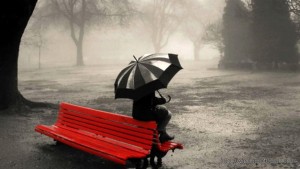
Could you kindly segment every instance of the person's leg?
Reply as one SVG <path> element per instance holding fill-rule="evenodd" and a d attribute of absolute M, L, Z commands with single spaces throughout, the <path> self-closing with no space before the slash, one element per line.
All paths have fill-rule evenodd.
<path fill-rule="evenodd" d="M 160 134 L 160 141 L 163 142 L 174 139 L 174 136 L 169 136 L 167 132 L 166 131 L 166 127 L 168 124 L 172 116 L 172 113 L 170 111 L 169 112 L 165 106 L 158 105 L 160 106 L 156 106 L 156 114 L 157 128 Z"/>
<path fill-rule="evenodd" d="M 158 131 L 161 132 L 166 131 L 166 127 L 171 118 L 171 113 L 169 116 L 169 112 L 165 106 L 158 105 L 157 107 L 156 105 L 155 112 L 156 121 L 158 126 L 157 127 Z"/>

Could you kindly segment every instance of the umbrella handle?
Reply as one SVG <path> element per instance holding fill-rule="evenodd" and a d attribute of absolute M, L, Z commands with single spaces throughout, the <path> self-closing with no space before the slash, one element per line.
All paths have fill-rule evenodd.
<path fill-rule="evenodd" d="M 165 102 L 168 103 L 172 100 L 170 99 L 172 99 L 170 95 L 168 95 L 168 101 Z"/>
<path fill-rule="evenodd" d="M 168 95 L 168 100 L 165 102 L 168 103 L 171 101 L 171 97 L 172 96 Z M 159 91 L 158 89 L 157 91 L 161 98 L 167 99 L 166 98 L 162 96 L 162 95 Z"/>

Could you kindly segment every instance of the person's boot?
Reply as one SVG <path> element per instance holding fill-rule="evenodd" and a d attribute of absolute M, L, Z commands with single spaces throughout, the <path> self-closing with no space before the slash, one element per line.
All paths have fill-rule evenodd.
<path fill-rule="evenodd" d="M 172 140 L 176 137 L 172 136 L 170 136 L 167 132 L 163 131 L 164 132 L 160 132 L 160 134 L 159 139 L 161 143 Z"/>

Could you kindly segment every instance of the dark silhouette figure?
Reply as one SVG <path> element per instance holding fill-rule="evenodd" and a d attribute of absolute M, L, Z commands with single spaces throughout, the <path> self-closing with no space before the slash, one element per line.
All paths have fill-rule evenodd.
<path fill-rule="evenodd" d="M 157 127 L 158 130 L 160 135 L 159 138 L 161 142 L 169 141 L 170 140 L 174 139 L 174 136 L 170 136 L 166 131 L 166 127 L 168 124 L 170 120 L 172 115 L 170 111 L 164 106 L 161 105 L 167 102 L 165 98 L 159 98 L 155 96 L 155 92 L 153 92 L 133 102 L 133 106 L 132 115 L 134 119 L 144 121 L 156 121 L 158 126 Z"/>

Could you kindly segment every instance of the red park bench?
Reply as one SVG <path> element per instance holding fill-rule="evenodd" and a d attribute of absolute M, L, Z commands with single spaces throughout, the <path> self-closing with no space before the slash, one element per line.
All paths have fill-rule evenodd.
<path fill-rule="evenodd" d="M 95 155 L 115 162 L 125 166 L 127 161 L 128 160 L 133 162 L 136 166 L 136 168 L 147 168 L 148 164 L 148 158 L 150 158 L 150 164 L 154 167 L 160 167 L 162 163 L 162 158 L 166 155 L 169 150 L 182 149 L 184 148 L 181 144 L 169 141 L 168 142 L 160 143 L 158 136 L 157 126 L 154 121 L 146 122 L 139 121 L 127 116 L 93 109 L 61 102 L 57 122 L 51 126 L 43 125 L 37 125 L 34 130 L 36 131 L 53 138 L 58 143 L 63 143 L 70 146 Z M 155 162 L 155 157 L 158 160 Z"/>

